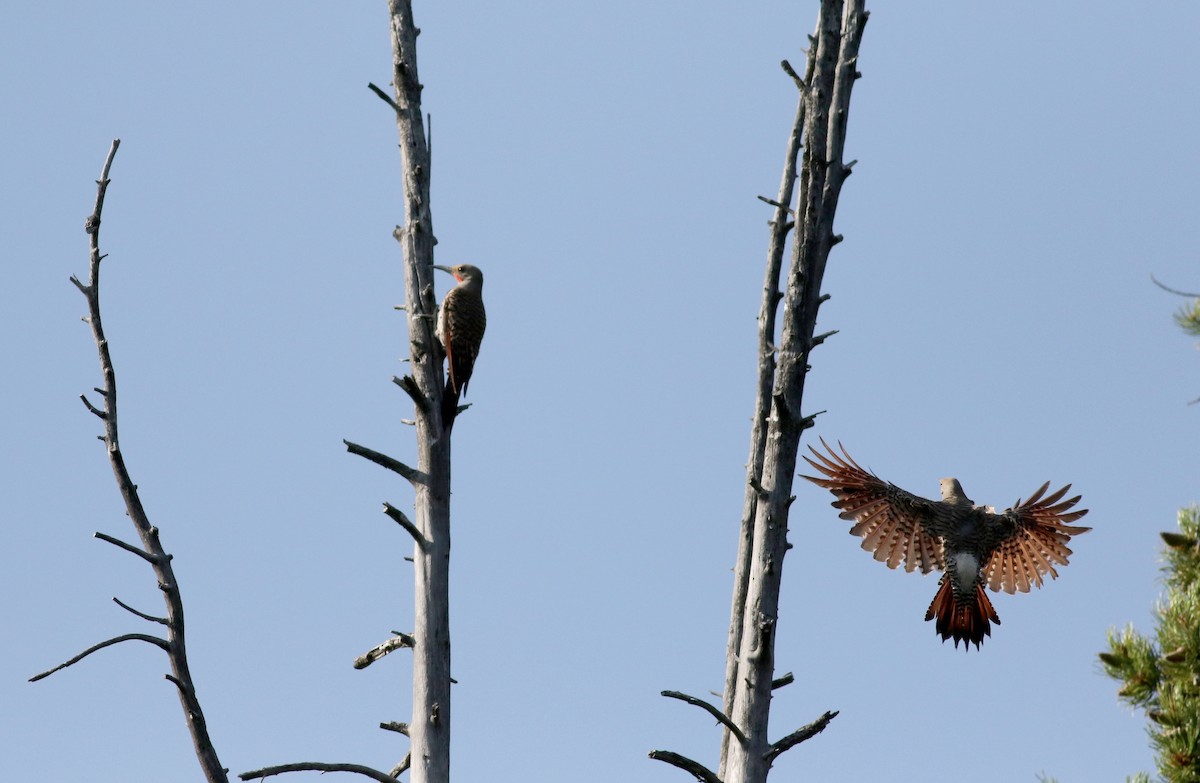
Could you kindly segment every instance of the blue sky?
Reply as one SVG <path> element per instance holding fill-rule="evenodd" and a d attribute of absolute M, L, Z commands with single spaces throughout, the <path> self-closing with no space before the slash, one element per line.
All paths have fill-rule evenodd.
<path fill-rule="evenodd" d="M 411 458 L 410 404 L 390 380 L 405 353 L 400 257 L 390 232 L 401 216 L 399 159 L 391 114 L 365 87 L 390 80 L 388 25 L 384 3 L 9 4 L 0 23 L 5 181 L 0 198 L 8 283 L 0 289 L 8 437 L 2 465 L 8 518 L 0 689 L 6 778 L 141 781 L 200 779 L 163 657 L 147 645 L 115 647 L 36 685 L 24 679 L 106 637 L 145 629 L 109 597 L 153 613 L 162 605 L 147 567 L 90 535 L 131 536 L 92 418 L 76 399 L 100 380 L 80 296 L 66 278 L 87 271 L 84 223 L 111 138 L 122 138 L 104 216 L 103 309 L 118 371 L 124 451 L 184 588 L 193 671 L 222 760 L 234 772 L 290 760 L 353 761 L 389 769 L 406 747 L 376 723 L 409 718 L 409 668 L 404 653 L 357 673 L 352 658 L 411 622 L 410 542 L 378 509 L 384 500 L 407 509 L 411 493 L 388 473 L 343 452 L 342 437 Z M 1148 9 L 1121 3 L 875 3 L 863 43 L 846 156 L 860 161 L 843 193 L 819 329 L 841 331 L 814 354 L 805 404 L 824 413 L 811 435 L 844 442 L 856 459 L 907 490 L 936 497 L 938 477 L 955 474 L 975 501 L 1005 507 L 1046 481 L 1075 484 L 1093 526 L 1060 579 L 1035 594 L 994 598 L 1003 622 L 977 655 L 942 645 L 922 618 L 937 582 L 883 568 L 860 550 L 818 487 L 796 485 L 777 658 L 799 681 L 776 695 L 772 724 L 779 737 L 831 708 L 842 712 L 824 734 L 780 758 L 773 779 L 917 780 L 969 768 L 976 781 L 1115 780 L 1152 765 L 1141 717 L 1122 708 L 1095 661 L 1110 626 L 1148 628 L 1159 589 L 1157 531 L 1174 527 L 1176 508 L 1197 500 L 1198 355 L 1169 317 L 1180 303 L 1149 280 L 1198 289 L 1200 5 L 1174 0 Z M 683 773 L 644 757 L 658 747 L 714 763 L 720 735 L 705 714 L 657 693 L 719 691 L 754 385 L 755 326 L 770 211 L 754 197 L 774 194 L 796 94 L 777 61 L 800 62 L 817 3 L 615 2 L 419 3 L 420 67 L 434 132 L 434 219 L 440 264 L 471 262 L 485 269 L 490 324 L 465 413 L 455 428 L 453 608 L 456 779 L 683 781 Z"/>

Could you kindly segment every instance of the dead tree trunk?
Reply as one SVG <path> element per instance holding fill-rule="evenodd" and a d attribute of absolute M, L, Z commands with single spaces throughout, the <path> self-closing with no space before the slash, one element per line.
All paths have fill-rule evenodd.
<path fill-rule="evenodd" d="M 90 325 L 98 351 L 103 379 L 102 386 L 94 388 L 101 400 L 98 407 L 82 394 L 81 401 L 104 425 L 103 441 L 128 515 L 141 541 L 141 547 L 97 531 L 95 537 L 141 558 L 152 567 L 166 606 L 166 616 L 154 616 L 137 610 L 115 597 L 111 599 L 122 608 L 141 619 L 165 627 L 165 637 L 149 634 L 135 633 L 114 637 L 94 645 L 58 666 L 29 679 L 37 681 L 78 662 L 97 651 L 125 641 L 143 641 L 158 647 L 167 654 L 172 671 L 165 678 L 175 684 L 196 755 L 208 783 L 228 783 L 227 770 L 222 766 L 210 736 L 189 666 L 186 645 L 183 598 L 172 565 L 173 555 L 166 552 L 161 542 L 159 528 L 152 524 L 125 462 L 119 436 L 116 373 L 101 318 L 100 291 L 101 262 L 106 256 L 100 252 L 99 232 L 111 165 L 120 144 L 120 139 L 114 139 L 102 169 L 94 211 L 87 219 L 85 229 L 90 238 L 90 257 L 89 276 L 86 285 L 73 275 L 70 280 L 86 298 L 89 314 L 83 319 Z"/>
<path fill-rule="evenodd" d="M 442 352 L 435 334 L 436 304 L 433 293 L 433 248 L 435 243 L 430 212 L 430 156 L 422 114 L 416 54 L 417 30 L 409 0 L 389 0 L 394 66 L 393 81 L 404 181 L 405 223 L 395 233 L 403 248 L 405 288 L 412 375 L 399 381 L 415 402 L 418 451 L 417 476 L 410 478 L 415 492 L 415 607 L 413 683 L 413 714 L 410 726 L 412 783 L 448 783 L 450 759 L 450 672 L 449 593 L 451 439 L 443 433 L 441 396 L 443 392 Z"/>
<path fill-rule="evenodd" d="M 389 0 L 394 98 L 372 83 L 369 87 L 396 112 L 403 169 L 404 223 L 393 232 L 402 249 L 411 374 L 392 379 L 414 402 L 417 455 L 416 468 L 370 448 L 345 440 L 347 450 L 400 475 L 414 490 L 415 521 L 389 502 L 382 510 L 411 536 L 414 542 L 413 556 L 415 597 L 414 628 L 411 634 L 398 633 L 355 660 L 354 667 L 362 669 L 397 649 L 413 650 L 413 711 L 411 723 L 381 722 L 382 728 L 410 736 L 410 753 L 388 773 L 358 764 L 297 763 L 259 769 L 239 775 L 245 781 L 290 771 L 349 771 L 385 782 L 411 769 L 411 783 L 448 783 L 450 772 L 450 675 L 449 590 L 451 441 L 442 419 L 443 351 L 436 334 L 437 305 L 433 292 L 433 250 L 435 243 L 430 208 L 430 153 L 421 107 L 421 86 L 417 72 L 416 41 L 419 31 L 414 24 L 410 0 Z"/>
<path fill-rule="evenodd" d="M 793 734 L 773 744 L 767 732 L 774 673 L 774 643 L 783 560 L 787 550 L 788 511 L 801 433 L 812 425 L 813 417 L 803 415 L 801 405 L 810 352 L 829 335 L 814 336 L 817 314 L 822 301 L 821 285 L 829 251 L 841 238 L 833 233 L 833 222 L 841 187 L 851 170 L 842 157 L 851 91 L 855 79 L 859 44 L 867 16 L 862 0 L 823 0 L 804 78 L 798 80 L 802 100 L 791 139 L 779 204 L 789 204 L 795 178 L 795 140 L 802 127 L 803 150 L 798 203 L 794 212 L 792 258 L 783 299 L 784 314 L 770 399 L 759 398 L 755 420 L 754 451 L 748 469 L 747 512 L 741 540 L 750 548 L 738 558 L 741 572 L 735 592 L 744 584 L 744 600 L 732 613 L 725 713 L 745 736 L 745 741 L 725 741 L 721 769 L 725 783 L 761 783 Z M 780 265 L 769 258 L 760 329 L 760 382 L 772 364 L 773 314 L 781 297 L 777 285 Z M 782 244 L 788 221 L 785 208 L 778 206 L 772 226 L 772 251 Z"/>
<path fill-rule="evenodd" d="M 801 405 L 810 352 L 834 332 L 814 335 L 818 308 L 828 297 L 819 292 L 830 248 L 842 239 L 832 231 L 840 190 L 852 167 L 842 159 L 851 90 L 856 77 L 858 48 L 867 16 L 863 0 L 822 0 L 815 36 L 811 37 L 806 69 L 802 78 L 785 60 L 784 69 L 796 82 L 801 96 L 788 144 L 778 199 L 762 199 L 775 206 L 759 322 L 759 360 L 758 387 L 738 555 L 736 562 L 723 710 L 683 694 L 663 693 L 699 705 L 718 717 L 724 728 L 717 773 L 677 754 L 656 751 L 650 755 L 673 764 L 709 783 L 764 783 L 776 757 L 824 729 L 837 713 L 828 711 L 813 722 L 772 743 L 768 736 L 771 691 L 792 681 L 790 677 L 774 679 L 775 635 L 783 561 L 787 550 L 788 511 L 801 433 L 812 425 L 815 414 L 803 415 Z M 792 254 L 784 291 L 779 291 L 788 234 L 792 234 Z M 781 301 L 784 307 L 782 329 L 776 343 L 776 315 Z"/>

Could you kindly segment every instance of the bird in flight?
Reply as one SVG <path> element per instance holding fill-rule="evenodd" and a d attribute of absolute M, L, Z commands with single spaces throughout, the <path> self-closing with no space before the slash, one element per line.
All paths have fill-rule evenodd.
<path fill-rule="evenodd" d="M 936 618 L 935 629 L 944 641 L 953 637 L 956 649 L 961 640 L 968 651 L 973 642 L 977 648 L 1000 620 L 985 591 L 1029 592 L 1031 585 L 1042 587 L 1044 575 L 1057 578 L 1056 565 L 1065 566 L 1072 552 L 1067 545 L 1071 537 L 1091 529 L 1070 525 L 1087 514 L 1087 510 L 1071 510 L 1080 499 L 1079 495 L 1063 500 L 1071 485 L 1047 495 L 1048 481 L 1027 499 L 1002 512 L 971 502 L 956 478 L 941 478 L 941 501 L 934 501 L 909 493 L 859 466 L 839 442 L 840 455 L 821 439 L 828 455 L 809 446 L 815 459 L 803 458 L 825 477 L 801 476 L 835 494 L 834 507 L 841 509 L 840 518 L 855 522 L 849 532 L 863 538 L 862 547 L 892 569 L 903 563 L 906 571 L 943 571 L 938 591 L 925 616 L 926 621 Z"/>

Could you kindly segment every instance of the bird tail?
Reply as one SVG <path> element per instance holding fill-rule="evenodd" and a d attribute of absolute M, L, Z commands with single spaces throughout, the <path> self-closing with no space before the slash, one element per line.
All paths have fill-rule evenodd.
<path fill-rule="evenodd" d="M 449 434 L 453 425 L 457 413 L 459 402 L 459 394 L 454 388 L 452 383 L 448 380 L 443 392 L 442 399 L 441 417 L 443 426 L 443 432 Z"/>
<path fill-rule="evenodd" d="M 925 621 L 936 618 L 936 631 L 944 641 L 953 637 L 956 649 L 960 641 L 965 641 L 965 648 L 968 652 L 972 642 L 978 650 L 984 637 L 990 635 L 990 621 L 1000 625 L 1000 620 L 985 591 L 982 582 L 976 583 L 973 600 L 960 601 L 956 598 L 950 579 L 943 575 L 939 589 L 926 614 Z"/>

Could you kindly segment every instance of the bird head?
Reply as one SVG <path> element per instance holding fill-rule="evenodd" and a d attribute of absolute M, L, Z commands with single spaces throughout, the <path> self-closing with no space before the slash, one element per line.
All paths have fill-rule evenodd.
<path fill-rule="evenodd" d="M 971 504 L 973 502 L 966 495 L 960 483 L 956 478 L 950 477 L 940 479 L 940 485 L 942 500 L 946 502 Z"/>
<path fill-rule="evenodd" d="M 453 266 L 434 265 L 434 268 L 449 273 L 460 283 L 475 284 L 481 287 L 483 280 L 483 276 L 481 270 L 477 267 L 467 264 L 461 264 Z"/>

